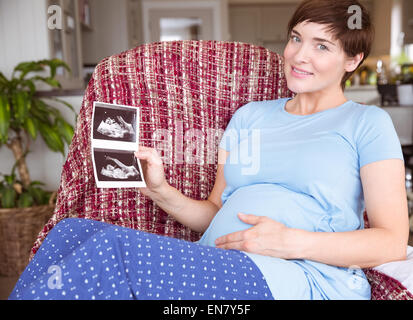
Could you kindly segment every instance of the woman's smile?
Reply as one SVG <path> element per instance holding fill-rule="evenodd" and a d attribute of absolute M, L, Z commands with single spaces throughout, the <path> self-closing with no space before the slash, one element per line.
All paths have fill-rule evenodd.
<path fill-rule="evenodd" d="M 309 77 L 314 75 L 314 74 L 301 69 L 297 68 L 293 66 L 291 68 L 291 72 L 292 76 L 293 76 L 300 79 L 304 79 L 309 78 Z"/>

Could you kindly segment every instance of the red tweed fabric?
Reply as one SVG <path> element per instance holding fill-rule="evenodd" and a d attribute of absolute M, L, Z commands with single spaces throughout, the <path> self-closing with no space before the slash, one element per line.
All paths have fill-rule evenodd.
<path fill-rule="evenodd" d="M 140 143 L 163 151 L 160 155 L 169 156 L 170 162 L 164 163 L 166 180 L 187 196 L 196 199 L 207 199 L 215 180 L 218 144 L 223 131 L 236 109 L 251 101 L 271 100 L 293 95 L 287 88 L 283 72 L 283 61 L 279 55 L 264 48 L 245 43 L 216 41 L 173 41 L 146 44 L 104 59 L 98 64 L 86 89 L 75 132 L 63 170 L 54 214 L 40 233 L 32 249 L 32 258 L 50 230 L 61 220 L 68 217 L 78 217 L 102 221 L 154 233 L 192 241 L 198 240 L 200 235 L 181 225 L 135 189 L 96 189 L 91 160 L 90 128 L 94 101 L 121 104 L 140 107 Z M 366 273 L 372 286 L 372 299 L 407 299 L 412 296 L 399 282 L 376 271 L 367 269 Z M 204 133 L 206 138 L 201 141 L 192 141 L 193 132 Z"/>
<path fill-rule="evenodd" d="M 371 269 L 364 269 L 367 278 L 371 286 L 371 300 L 413 300 L 413 294 L 401 283 L 397 280 L 377 270 Z M 365 228 L 369 228 L 369 223 L 366 210 L 365 210 L 363 215 Z"/>
<path fill-rule="evenodd" d="M 365 272 L 367 279 L 368 279 L 372 289 L 371 292 L 371 300 L 413 300 L 413 294 L 407 290 L 405 286 L 404 286 L 397 280 L 379 271 L 372 269 L 366 269 Z"/>

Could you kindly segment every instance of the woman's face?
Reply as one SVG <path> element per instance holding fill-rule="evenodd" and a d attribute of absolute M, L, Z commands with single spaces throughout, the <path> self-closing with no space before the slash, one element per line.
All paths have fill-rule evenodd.
<path fill-rule="evenodd" d="M 308 22 L 304 22 L 295 26 L 291 32 L 289 41 L 284 51 L 285 67 L 285 73 L 289 89 L 296 93 L 302 93 L 322 91 L 326 91 L 332 89 L 340 89 L 342 78 L 347 71 L 353 71 L 357 66 L 352 69 L 353 63 L 348 62 L 355 59 L 349 59 L 343 50 L 338 40 L 334 40 L 329 32 L 325 30 L 326 26 L 319 24 Z"/>

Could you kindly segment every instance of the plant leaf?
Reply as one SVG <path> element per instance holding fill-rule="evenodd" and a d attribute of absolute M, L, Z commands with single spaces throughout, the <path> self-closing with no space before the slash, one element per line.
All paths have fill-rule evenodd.
<path fill-rule="evenodd" d="M 17 122 L 21 125 L 23 125 L 28 114 L 29 108 L 29 104 L 28 95 L 26 91 L 15 91 L 12 99 L 14 106 L 13 104 L 14 115 Z"/>
<path fill-rule="evenodd" d="M 67 102 L 63 100 L 53 97 L 47 97 L 47 99 L 53 100 L 61 103 L 65 105 L 70 109 L 76 114 L 76 112 L 73 106 Z"/>
<path fill-rule="evenodd" d="M 32 80 L 28 79 L 27 80 L 23 80 L 21 83 L 21 85 L 28 87 L 30 90 L 30 95 L 33 96 L 35 94 L 36 90 L 35 84 L 34 84 Z"/>
<path fill-rule="evenodd" d="M 14 68 L 13 74 L 13 76 L 15 72 L 19 71 L 21 72 L 20 79 L 21 80 L 30 72 L 37 72 L 44 71 L 44 69 L 42 65 L 37 62 L 33 61 L 28 61 L 30 62 L 23 62 L 19 64 Z"/>
<path fill-rule="evenodd" d="M 12 188 L 5 188 L 2 190 L 1 199 L 1 204 L 3 208 L 15 208 L 16 206 L 16 196 L 17 194 L 15 190 L 11 187 Z"/>
<path fill-rule="evenodd" d="M 4 180 L 8 186 L 12 187 L 15 182 L 15 174 L 13 173 L 10 175 L 4 175 Z M 11 170 L 14 171 L 14 170 L 15 169 Z"/>
<path fill-rule="evenodd" d="M 33 180 L 30 184 L 30 186 L 40 185 L 44 185 L 43 186 L 46 184 L 40 181 L 36 180 L 34 182 Z"/>
<path fill-rule="evenodd" d="M 74 132 L 74 128 L 62 118 L 57 118 L 56 125 L 57 128 L 60 135 L 61 135 L 68 145 L 70 145 L 71 142 L 73 137 Z"/>
<path fill-rule="evenodd" d="M 38 62 L 49 66 L 50 68 L 50 78 L 54 78 L 56 74 L 56 69 L 60 67 L 64 67 L 67 71 L 71 72 L 71 70 L 69 66 L 63 61 L 59 59 L 55 58 L 56 59 L 46 60 L 42 60 Z"/>
<path fill-rule="evenodd" d="M 43 190 L 41 188 L 29 186 L 28 190 L 30 193 L 36 204 L 40 205 L 45 203 L 46 201 L 47 203 L 47 193 Z"/>
<path fill-rule="evenodd" d="M 6 86 L 7 86 L 7 85 L 9 81 L 4 75 L 1 71 L 0 73 L 0 83 Z"/>
<path fill-rule="evenodd" d="M 64 144 L 57 131 L 57 128 L 54 128 L 50 126 L 45 123 L 39 123 L 39 129 L 42 136 L 44 140 L 48 146 L 51 150 L 57 152 L 61 152 L 64 156 Z"/>
<path fill-rule="evenodd" d="M 8 138 L 8 132 L 10 124 L 10 119 L 11 115 L 10 106 L 7 96 L 4 94 L 0 93 L 0 142 L 5 143 L 7 142 Z"/>
<path fill-rule="evenodd" d="M 29 192 L 23 192 L 18 198 L 17 202 L 17 206 L 20 208 L 26 208 L 32 206 L 34 202 L 34 200 L 32 196 Z"/>
<path fill-rule="evenodd" d="M 61 88 L 61 85 L 59 81 L 55 79 L 51 78 L 45 78 L 45 82 L 51 86 L 53 87 L 60 88 Z"/>
<path fill-rule="evenodd" d="M 61 88 L 61 85 L 59 81 L 55 79 L 47 77 L 35 76 L 31 78 L 28 80 L 35 81 L 33 80 L 38 80 L 43 82 L 53 87 L 60 88 Z"/>
<path fill-rule="evenodd" d="M 26 130 L 32 138 L 34 141 L 37 137 L 37 133 L 38 129 L 37 128 L 36 120 L 35 118 L 27 117 L 25 120 L 25 128 Z"/>
<path fill-rule="evenodd" d="M 42 100 L 38 99 L 33 99 L 32 103 L 32 107 L 30 111 L 30 112 L 38 121 L 38 123 L 46 123 L 50 125 L 52 124 L 49 117 L 49 112 L 47 108 L 47 106 Z"/>

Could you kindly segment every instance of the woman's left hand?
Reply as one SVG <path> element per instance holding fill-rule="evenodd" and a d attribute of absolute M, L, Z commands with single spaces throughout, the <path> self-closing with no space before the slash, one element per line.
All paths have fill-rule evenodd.
<path fill-rule="evenodd" d="M 274 220 L 264 216 L 259 216 L 248 214 L 239 213 L 238 216 L 240 220 L 248 224 L 253 225 L 253 227 L 242 231 L 234 232 L 218 238 L 215 241 L 216 247 L 224 249 L 233 249 L 251 253 L 276 257 L 286 259 L 293 259 L 294 255 L 292 251 L 291 240 L 291 234 L 294 229 L 289 228 L 282 224 Z"/>

